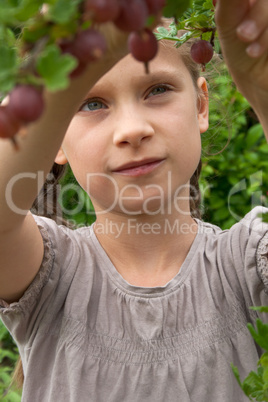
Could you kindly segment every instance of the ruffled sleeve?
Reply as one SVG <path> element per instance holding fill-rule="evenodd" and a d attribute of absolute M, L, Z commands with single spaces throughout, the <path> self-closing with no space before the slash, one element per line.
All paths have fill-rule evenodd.
<path fill-rule="evenodd" d="M 21 346 L 31 343 L 37 331 L 41 329 L 44 324 L 44 317 L 51 310 L 55 315 L 63 306 L 69 286 L 78 264 L 76 253 L 77 243 L 70 229 L 59 226 L 51 219 L 34 216 L 43 239 L 44 247 L 44 254 L 41 266 L 33 281 L 19 301 L 9 305 L 4 300 L 0 300 L 0 318 L 11 333 L 16 342 Z"/>
<path fill-rule="evenodd" d="M 268 322 L 268 314 L 262 313 L 256 313 L 249 308 L 252 306 L 261 306 L 268 305 L 268 224 L 262 221 L 262 214 L 267 212 L 267 209 L 260 207 L 256 207 L 228 231 L 224 231 L 219 235 L 220 247 L 219 257 L 224 263 L 224 270 L 228 283 L 245 307 L 254 323 L 257 315 L 264 321 Z"/>
<path fill-rule="evenodd" d="M 49 279 L 53 265 L 54 259 L 54 253 L 51 242 L 49 238 L 47 230 L 39 223 L 38 227 L 42 236 L 44 247 L 44 253 L 42 262 L 39 270 L 33 281 L 22 297 L 19 302 L 8 304 L 4 300 L 0 299 L 0 310 L 2 315 L 6 315 L 12 312 L 14 314 L 23 314 L 28 311 L 32 309 L 43 288 L 47 283 Z"/>
<path fill-rule="evenodd" d="M 260 239 L 259 245 L 257 249 L 256 260 L 257 258 L 257 267 L 260 278 L 262 281 L 265 287 L 265 291 L 268 295 L 268 233 L 267 231 L 261 240 Z"/>
<path fill-rule="evenodd" d="M 245 217 L 240 223 L 240 233 L 238 233 L 240 239 L 241 245 L 244 249 L 244 266 L 246 282 L 251 301 L 253 306 L 261 306 L 268 305 L 268 224 L 262 221 L 262 214 L 267 212 L 267 210 L 261 207 L 256 207 L 248 214 Z M 262 314 L 261 318 L 267 322 L 268 318 L 268 314 Z"/>

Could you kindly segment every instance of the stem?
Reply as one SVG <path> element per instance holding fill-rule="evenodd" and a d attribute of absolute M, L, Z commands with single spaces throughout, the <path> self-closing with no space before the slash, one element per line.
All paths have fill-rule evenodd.
<path fill-rule="evenodd" d="M 215 42 L 213 41 L 215 41 L 215 37 L 216 29 L 212 30 L 212 32 L 210 42 L 213 47 L 215 46 Z"/>
<path fill-rule="evenodd" d="M 144 62 L 145 69 L 145 73 L 148 74 L 149 74 L 149 63 L 148 62 Z"/>

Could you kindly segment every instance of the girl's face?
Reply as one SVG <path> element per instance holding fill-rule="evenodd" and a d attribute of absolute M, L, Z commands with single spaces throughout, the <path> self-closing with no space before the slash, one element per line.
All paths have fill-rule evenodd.
<path fill-rule="evenodd" d="M 56 159 L 56 163 L 64 163 L 68 160 L 80 185 L 89 193 L 97 214 L 110 211 L 129 215 L 167 213 L 179 208 L 181 204 L 189 204 L 184 200 L 189 191 L 187 185 L 199 162 L 201 151 L 200 134 L 208 129 L 208 107 L 206 99 L 200 100 L 191 77 L 177 50 L 170 46 L 165 47 L 161 45 L 157 57 L 149 64 L 150 74 L 146 74 L 143 64 L 134 60 L 129 54 L 119 62 L 105 75 L 101 78 L 89 92 L 84 102 L 70 124 L 60 151 Z M 201 90 L 206 91 L 205 79 L 200 78 L 197 83 Z"/>

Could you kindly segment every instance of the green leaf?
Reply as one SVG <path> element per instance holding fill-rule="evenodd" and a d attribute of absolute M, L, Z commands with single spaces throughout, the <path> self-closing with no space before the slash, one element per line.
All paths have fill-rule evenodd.
<path fill-rule="evenodd" d="M 258 217 L 260 217 L 264 223 L 268 223 L 268 213 L 263 213 L 265 214 L 260 213 L 262 214 L 258 214 Z M 253 309 L 254 311 L 254 309 L 258 310 L 260 308 L 256 308 L 252 307 L 250 308 Z M 264 311 L 263 309 L 263 312 L 268 312 L 266 309 L 266 306 Z M 259 311 L 261 311 L 260 309 Z"/>
<path fill-rule="evenodd" d="M 57 39 L 62 38 L 69 38 L 76 33 L 78 27 L 77 25 L 77 21 L 74 19 L 65 24 L 56 24 L 51 27 L 50 32 L 50 37 L 52 41 L 57 41 Z M 90 24 L 88 21 L 86 25 L 86 23 L 83 24 L 82 29 L 88 29 L 84 27 L 89 26 Z"/>
<path fill-rule="evenodd" d="M 256 321 L 257 330 L 255 330 L 253 326 L 250 324 L 247 325 L 250 332 L 255 341 L 264 349 L 268 351 L 268 325 L 263 323 L 260 319 L 257 318 Z"/>
<path fill-rule="evenodd" d="M 251 371 L 244 381 L 242 385 L 243 390 L 247 396 L 258 397 L 263 391 L 263 377 L 262 379 L 263 372 L 262 368 L 258 368 L 258 372 Z"/>
<path fill-rule="evenodd" d="M 162 27 L 158 27 L 157 30 L 160 34 L 164 36 L 168 36 L 169 34 L 169 32 L 166 28 Z"/>
<path fill-rule="evenodd" d="M 14 33 L 11 29 L 7 28 L 7 29 L 2 30 L 0 40 L 0 42 L 3 42 L 4 44 L 10 46 L 8 47 L 13 47 L 17 45 L 16 41 L 17 41 L 16 37 Z"/>
<path fill-rule="evenodd" d="M 16 12 L 16 9 L 11 7 L 7 4 L 6 5 L 6 1 L 2 0 L 0 0 L 0 10 L 1 8 L 0 17 L 0 24 L 7 25 L 12 25 L 16 23 L 16 20 L 14 16 Z"/>
<path fill-rule="evenodd" d="M 171 37 L 172 36 L 176 36 L 177 34 L 178 28 L 177 30 L 177 26 L 174 20 L 170 25 L 169 28 Z"/>
<path fill-rule="evenodd" d="M 262 306 L 256 307 L 254 306 L 253 308 L 253 306 L 249 308 L 252 310 L 263 312 L 268 313 L 268 306 Z M 261 217 L 267 217 L 267 221 L 268 219 L 268 213 L 266 213 L 260 216 Z"/>
<path fill-rule="evenodd" d="M 29 42 L 36 42 L 43 37 L 47 35 L 48 35 L 50 29 L 51 29 L 49 25 L 42 19 L 37 19 L 33 24 L 23 30 L 22 37 L 24 41 Z"/>
<path fill-rule="evenodd" d="M 28 20 L 36 15 L 40 9 L 44 1 L 40 0 L 21 0 L 20 3 L 19 7 L 16 7 L 15 10 L 14 17 L 19 21 L 28 21 Z"/>
<path fill-rule="evenodd" d="M 48 90 L 53 91 L 61 90 L 67 88 L 69 84 L 69 75 L 72 70 L 77 66 L 77 60 L 72 56 L 68 54 L 61 54 L 60 50 L 56 45 L 52 44 L 52 45 L 47 46 L 43 52 L 40 56 L 37 61 L 37 70 L 38 72 L 44 80 L 44 82 Z"/>
<path fill-rule="evenodd" d="M 266 366 L 263 371 L 263 379 L 265 386 L 266 384 L 265 388 L 268 389 L 268 365 L 267 356 L 265 356 L 267 357 L 262 360 L 263 362 Z"/>
<path fill-rule="evenodd" d="M 266 143 L 262 144 L 258 149 L 259 152 L 262 152 L 266 154 L 267 156 L 268 150 L 268 144 Z"/>
<path fill-rule="evenodd" d="M 79 3 L 79 0 L 65 1 L 67 0 L 57 0 L 57 1 L 50 5 L 48 10 L 47 17 L 49 20 L 54 22 L 58 24 L 65 24 L 69 22 L 73 19 L 74 19 L 77 12 L 77 7 Z"/>
<path fill-rule="evenodd" d="M 216 211 L 214 215 L 215 217 L 216 218 L 214 219 L 221 220 L 225 219 L 229 217 L 229 211 L 225 209 L 220 209 Z"/>
<path fill-rule="evenodd" d="M 177 18 L 181 17 L 184 12 L 190 7 L 191 7 L 191 0 L 179 0 L 181 1 L 175 0 L 168 0 L 166 5 L 163 11 L 163 15 L 166 17 L 173 17 Z"/>
<path fill-rule="evenodd" d="M 7 92 L 11 90 L 14 86 L 15 84 L 15 79 L 17 71 L 17 57 L 16 50 L 13 48 L 9 47 L 4 44 L 0 44 L 0 92 Z"/>
<path fill-rule="evenodd" d="M 234 375 L 237 381 L 241 388 L 242 388 L 242 383 L 240 377 L 240 376 L 238 368 L 231 363 L 231 367 Z"/>
<path fill-rule="evenodd" d="M 21 400 L 21 395 L 15 392 L 16 391 L 12 391 L 8 393 L 6 397 L 3 398 L 5 399 L 2 399 L 2 402 L 20 402 Z"/>
<path fill-rule="evenodd" d="M 39 0 L 21 0 L 17 2 L 13 2 L 13 4 L 7 0 L 0 0 L 0 7 L 1 11 L 0 16 L 0 23 L 9 26 L 18 26 L 22 22 L 28 21 L 31 18 L 36 15 L 42 5 L 43 1 Z"/>
<path fill-rule="evenodd" d="M 246 147 L 249 148 L 250 148 L 257 143 L 258 140 L 263 137 L 263 129 L 261 125 L 262 124 L 256 124 L 250 128 L 246 137 Z"/>

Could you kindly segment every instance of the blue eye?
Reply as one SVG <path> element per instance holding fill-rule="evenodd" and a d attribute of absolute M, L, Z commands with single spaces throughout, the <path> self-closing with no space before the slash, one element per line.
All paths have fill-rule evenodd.
<path fill-rule="evenodd" d="M 153 96 L 162 94 L 168 91 L 169 89 L 168 87 L 163 85 L 159 85 L 159 86 L 154 87 L 150 92 L 148 96 Z"/>
<path fill-rule="evenodd" d="M 99 100 L 94 100 L 87 102 L 82 106 L 81 110 L 84 111 L 94 111 L 99 110 L 105 108 L 105 105 Z"/>
<path fill-rule="evenodd" d="M 156 94 L 156 95 L 160 93 L 162 93 L 166 91 L 166 88 L 162 87 L 158 87 L 154 88 L 151 92 L 152 94 Z"/>

